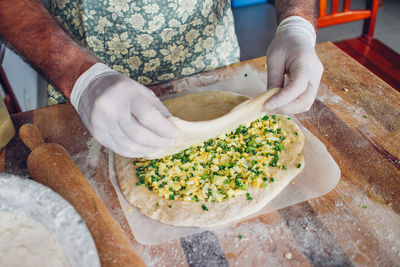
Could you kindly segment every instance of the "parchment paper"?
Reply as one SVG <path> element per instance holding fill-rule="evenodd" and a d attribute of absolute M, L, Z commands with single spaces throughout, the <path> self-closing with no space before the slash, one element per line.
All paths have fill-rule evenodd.
<path fill-rule="evenodd" d="M 324 145 L 292 116 L 292 119 L 299 124 L 305 135 L 305 145 L 302 152 L 305 162 L 305 168 L 279 195 L 258 212 L 240 220 L 229 224 L 230 225 L 273 211 L 287 207 L 304 201 L 322 196 L 332 190 L 336 185 L 340 178 L 340 170 L 338 166 L 326 149 Z M 113 153 L 109 153 L 109 171 L 111 181 L 117 193 L 121 206 L 133 233 L 137 241 L 143 244 L 152 245 L 160 243 L 209 230 L 217 231 L 221 226 L 214 228 L 177 227 L 161 223 L 151 219 L 143 215 L 134 207 L 126 201 L 122 194 L 116 177 Z M 180 94 L 170 95 L 162 98 L 164 99 L 179 96 L 186 93 L 217 90 L 224 90 L 231 91 L 252 97 L 264 92 L 266 87 L 263 81 L 266 81 L 265 73 L 258 73 L 247 65 L 237 71 L 234 76 L 229 78 L 204 87 L 191 86 L 185 82 L 186 90 L 177 90 Z"/>

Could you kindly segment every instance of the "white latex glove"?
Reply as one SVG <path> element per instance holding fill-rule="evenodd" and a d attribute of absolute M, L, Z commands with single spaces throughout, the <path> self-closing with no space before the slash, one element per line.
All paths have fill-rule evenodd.
<path fill-rule="evenodd" d="M 100 63 L 96 63 L 78 78 L 71 93 L 70 101 L 78 112 L 83 122 L 94 138 L 101 144 L 115 152 L 123 156 L 130 157 L 141 157 L 156 150 L 161 147 L 173 144 L 174 138 L 177 134 L 177 130 L 174 124 L 166 118 L 171 115 L 167 109 L 155 95 L 152 91 L 135 81 L 111 69 L 105 65 Z"/>
<path fill-rule="evenodd" d="M 323 70 L 322 64 L 316 54 L 314 48 L 316 40 L 316 36 L 315 31 L 311 23 L 299 16 L 292 16 L 283 20 L 278 27 L 274 38 L 267 52 L 268 88 L 280 87 L 284 86 L 284 75 L 288 73 L 289 81 L 285 87 L 279 92 L 268 100 L 265 105 L 265 109 L 268 111 L 274 110 L 281 113 L 293 114 L 303 112 L 310 109 L 316 97 Z"/>

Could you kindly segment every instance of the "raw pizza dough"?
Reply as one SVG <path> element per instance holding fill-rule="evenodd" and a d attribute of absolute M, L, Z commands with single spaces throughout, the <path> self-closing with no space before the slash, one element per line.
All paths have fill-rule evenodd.
<path fill-rule="evenodd" d="M 230 97 L 224 93 L 217 91 L 201 93 L 183 96 L 180 101 L 166 102 L 166 106 L 174 105 L 181 106 L 187 104 L 186 110 L 188 114 L 182 112 L 182 110 L 175 109 L 176 115 L 171 111 L 174 116 L 169 118 L 177 127 L 179 132 L 174 144 L 170 147 L 166 147 L 145 156 L 146 159 L 154 159 L 169 155 L 175 154 L 189 147 L 194 144 L 199 144 L 220 134 L 224 134 L 236 129 L 242 124 L 247 122 L 256 120 L 264 115 L 263 108 L 265 101 L 280 90 L 280 88 L 273 88 L 258 96 L 247 100 L 235 107 L 230 104 L 236 100 L 227 101 L 227 99 L 233 99 L 240 100 L 244 96 L 235 95 Z M 204 118 L 200 121 L 195 121 L 202 113 L 211 114 L 211 119 Z M 213 102 L 214 104 L 210 106 L 221 106 L 221 111 L 216 108 L 210 109 L 206 106 Z M 214 116 L 225 110 L 229 110 L 229 112 L 220 116 Z M 197 101 L 203 104 L 195 106 Z M 184 115 L 187 119 L 181 117 Z M 212 111 L 216 111 L 215 115 Z"/>
<path fill-rule="evenodd" d="M 304 144 L 304 136 L 299 127 L 292 120 L 288 120 L 286 116 L 276 116 L 281 118 L 282 127 L 293 133 L 297 131 L 298 135 L 289 136 L 298 140 L 294 143 L 285 145 L 285 149 L 280 153 L 280 161 L 286 166 L 286 170 L 275 167 L 273 175 L 275 182 L 271 183 L 265 188 L 257 189 L 249 186 L 248 191 L 253 199 L 248 201 L 246 195 L 238 196 L 226 201 L 218 203 L 167 200 L 150 191 L 144 186 L 136 186 L 138 180 L 133 164 L 133 159 L 125 158 L 116 154 L 115 159 L 116 170 L 121 190 L 127 201 L 136 207 L 145 215 L 151 218 L 171 225 L 204 227 L 220 225 L 245 217 L 258 211 L 283 190 L 289 183 L 304 167 L 304 158 L 299 156 Z M 239 116 L 239 125 L 236 120 L 232 124 L 237 126 L 246 122 L 252 121 L 266 114 L 262 111 L 262 104 L 265 100 L 259 98 L 254 103 L 259 106 L 247 106 L 247 110 L 240 109 L 250 102 L 244 97 L 230 92 L 214 91 L 186 95 L 163 102 L 175 117 L 190 121 L 192 125 L 197 123 L 208 130 L 207 122 L 192 122 L 201 119 L 198 114 L 204 114 L 204 120 L 213 119 L 222 115 L 227 119 L 235 120 L 235 116 Z M 208 212 L 202 209 L 203 204 L 207 206 Z M 240 114 L 234 112 L 238 110 L 242 110 Z M 224 116 L 223 112 L 231 111 Z M 217 108 L 209 109 L 210 105 Z M 243 122 L 246 115 L 248 119 Z M 243 101 L 246 101 L 238 106 L 236 106 Z M 300 162 L 301 167 L 297 168 Z"/>

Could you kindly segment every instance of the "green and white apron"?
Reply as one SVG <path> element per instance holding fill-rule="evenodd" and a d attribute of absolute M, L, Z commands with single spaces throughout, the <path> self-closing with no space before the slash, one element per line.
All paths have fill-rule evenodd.
<path fill-rule="evenodd" d="M 229 0 L 141 0 L 50 0 L 50 11 L 58 23 L 91 50 L 110 67 L 146 85 L 157 83 L 230 64 L 239 61 L 239 49 L 237 40 L 234 30 L 234 23 Z M 49 104 L 65 102 L 65 98 L 53 88 L 49 88 Z"/>

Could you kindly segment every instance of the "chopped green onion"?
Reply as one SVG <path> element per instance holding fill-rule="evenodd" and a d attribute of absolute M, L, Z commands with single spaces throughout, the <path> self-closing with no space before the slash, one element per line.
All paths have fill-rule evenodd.
<path fill-rule="evenodd" d="M 202 206 L 201 206 L 204 211 L 208 211 L 208 209 L 203 203 Z"/>

